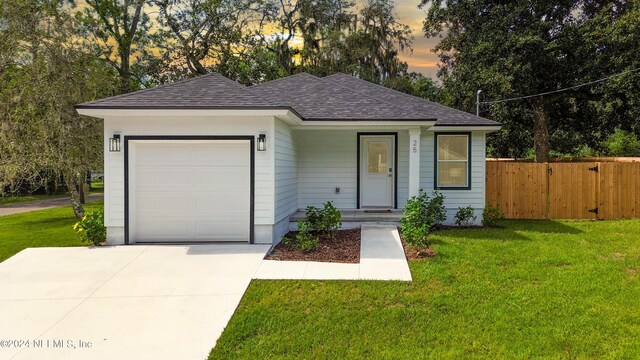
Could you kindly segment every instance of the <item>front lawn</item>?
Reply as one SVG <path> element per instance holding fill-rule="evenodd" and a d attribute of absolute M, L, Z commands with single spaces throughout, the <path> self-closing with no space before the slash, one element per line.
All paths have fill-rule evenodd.
<path fill-rule="evenodd" d="M 74 246 L 86 246 L 73 231 L 72 227 L 77 221 L 70 206 L 64 206 L 50 209 L 5 216 L 0 216 L 0 262 L 10 257 L 23 249 L 30 247 L 51 247 Z M 87 212 L 97 210 L 102 207 L 102 201 L 84 205 Z"/>
<path fill-rule="evenodd" d="M 14 196 L 0 197 L 0 205 L 5 205 L 19 203 L 34 201 L 48 200 L 51 199 L 61 198 L 67 196 L 64 194 L 56 194 L 54 195 L 36 195 Z"/>
<path fill-rule="evenodd" d="M 640 220 L 591 222 L 505 221 L 503 229 L 477 229 L 442 231 L 432 235 L 437 257 L 409 262 L 414 280 L 410 283 L 362 281 L 253 281 L 237 310 L 211 354 L 211 358 L 416 358 L 636 358 L 640 351 Z"/>

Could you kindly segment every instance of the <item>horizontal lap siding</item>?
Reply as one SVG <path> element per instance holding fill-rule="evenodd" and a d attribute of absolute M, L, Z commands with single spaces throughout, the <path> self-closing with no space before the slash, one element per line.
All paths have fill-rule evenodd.
<path fill-rule="evenodd" d="M 337 131 L 331 130 L 299 130 L 294 134 L 298 148 L 298 208 L 304 208 L 309 205 L 320 206 L 327 201 L 332 201 L 337 208 L 347 209 L 356 207 L 356 196 L 357 138 L 356 131 L 346 130 Z M 340 193 L 335 193 L 335 187 L 340 187 Z"/>
<path fill-rule="evenodd" d="M 471 190 L 439 190 L 445 197 L 445 205 L 448 215 L 447 222 L 452 222 L 456 211 L 460 207 L 472 206 L 475 210 L 480 222 L 482 212 L 485 206 L 485 160 L 486 156 L 485 149 L 485 133 L 481 131 L 473 131 L 471 142 L 472 157 L 471 172 Z M 420 185 L 429 195 L 434 189 L 434 178 L 435 170 L 434 155 L 435 139 L 433 131 L 427 131 L 422 133 L 421 140 L 421 178 Z"/>
<path fill-rule="evenodd" d="M 297 159 L 297 150 L 292 137 L 292 131 L 289 126 L 280 120 L 276 120 L 275 125 L 275 218 L 275 223 L 290 215 L 296 211 L 298 207 L 298 182 Z"/>
<path fill-rule="evenodd" d="M 265 133 L 268 139 L 273 139 L 273 117 L 248 117 L 244 118 L 214 117 L 165 117 L 161 118 L 141 117 L 117 117 L 105 119 L 105 222 L 108 227 L 124 227 L 124 136 L 143 135 L 173 136 L 186 135 L 241 135 L 256 136 L 261 133 Z M 255 152 L 255 225 L 273 224 L 274 216 L 274 189 L 273 152 Z M 122 133 L 123 151 L 116 153 L 110 153 L 106 144 L 115 131 Z"/>
<path fill-rule="evenodd" d="M 332 201 L 337 208 L 346 209 L 356 209 L 357 189 L 357 132 L 367 132 L 367 130 L 297 130 L 293 133 L 298 152 L 298 207 L 302 209 L 309 205 L 320 206 L 327 201 Z M 406 202 L 408 190 L 408 131 L 398 131 L 398 204 L 401 208 Z M 340 194 L 335 192 L 335 187 L 340 187 Z"/>

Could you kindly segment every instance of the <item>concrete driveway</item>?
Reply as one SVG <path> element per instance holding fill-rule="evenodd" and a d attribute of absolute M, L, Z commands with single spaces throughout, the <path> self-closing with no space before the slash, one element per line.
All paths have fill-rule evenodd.
<path fill-rule="evenodd" d="M 206 245 L 164 246 L 129 246 L 94 248 L 37 248 L 27 249 L 0 264 L 0 359 L 204 359 L 219 337 L 238 304 L 269 246 L 263 245 Z"/>

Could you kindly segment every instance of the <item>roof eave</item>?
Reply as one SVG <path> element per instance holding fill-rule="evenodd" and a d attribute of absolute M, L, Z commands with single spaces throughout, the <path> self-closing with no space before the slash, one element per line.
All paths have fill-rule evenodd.
<path fill-rule="evenodd" d="M 89 104 L 82 104 L 74 106 L 79 114 L 89 116 L 100 118 L 111 117 L 123 117 L 172 116 L 176 115 L 187 116 L 240 116 L 244 115 L 249 116 L 287 116 L 292 113 L 299 117 L 295 110 L 285 106 L 214 106 L 191 107 L 161 106 L 129 106 L 125 107 L 119 106 L 97 106 Z"/>

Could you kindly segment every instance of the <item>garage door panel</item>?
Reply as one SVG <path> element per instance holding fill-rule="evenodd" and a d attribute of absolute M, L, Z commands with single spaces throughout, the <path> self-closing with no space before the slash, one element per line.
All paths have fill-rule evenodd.
<path fill-rule="evenodd" d="M 167 206 L 167 202 L 171 204 L 171 213 L 192 213 L 195 209 L 194 199 L 189 196 L 185 196 L 182 194 L 171 194 L 169 193 L 161 195 L 154 193 L 144 193 L 140 194 L 136 202 L 136 207 L 138 212 L 143 212 L 150 215 L 155 213 L 156 215 L 166 213 L 166 211 L 161 208 Z"/>
<path fill-rule="evenodd" d="M 145 242 L 199 241 L 248 241 L 250 234 L 250 147 L 248 141 L 238 142 L 213 141 L 192 143 L 174 143 L 166 142 L 136 143 L 134 153 L 134 206 L 132 222 L 134 241 Z"/>
<path fill-rule="evenodd" d="M 249 180 L 245 175 L 250 171 L 248 167 L 218 167 L 214 170 L 209 168 L 200 168 L 196 170 L 196 175 L 193 179 L 193 186 L 200 191 L 208 191 L 216 189 L 225 189 L 233 191 L 234 190 L 246 192 L 249 185 Z"/>
<path fill-rule="evenodd" d="M 196 236 L 200 239 L 209 238 L 214 240 L 229 241 L 246 239 L 248 235 L 248 222 L 240 221 L 200 221 L 196 223 Z M 246 233 L 238 233 L 238 228 L 241 227 L 247 229 Z"/>
<path fill-rule="evenodd" d="M 193 169 L 186 167 L 177 166 L 171 167 L 165 165 L 155 169 L 151 166 L 146 166 L 139 169 L 136 174 L 136 181 L 146 186 L 138 188 L 140 192 L 149 192 L 162 191 L 166 192 L 179 190 L 190 187 L 193 179 Z"/>
<path fill-rule="evenodd" d="M 137 241 L 156 241 L 164 239 L 167 239 L 175 241 L 187 239 L 189 234 L 189 228 L 192 224 L 187 221 L 176 221 L 173 217 L 156 217 L 156 221 L 147 221 L 143 219 L 139 220 L 136 224 L 136 229 L 135 236 Z"/>

